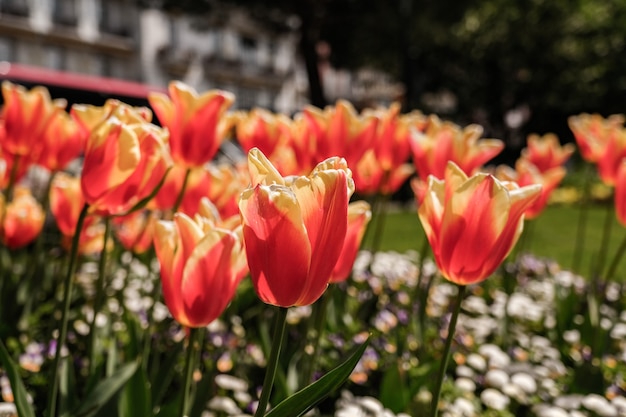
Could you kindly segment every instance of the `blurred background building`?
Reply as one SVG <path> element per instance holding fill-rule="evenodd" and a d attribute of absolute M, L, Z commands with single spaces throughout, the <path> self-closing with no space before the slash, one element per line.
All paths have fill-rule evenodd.
<path fill-rule="evenodd" d="M 291 16 L 278 26 L 256 19 L 243 7 L 225 6 L 203 16 L 186 13 L 170 13 L 159 8 L 141 7 L 133 0 L 0 0 L 0 61 L 88 75 L 129 80 L 163 88 L 173 79 L 183 80 L 200 92 L 215 88 L 229 90 L 237 96 L 235 107 L 246 109 L 258 106 L 290 114 L 299 110 L 309 102 L 307 72 L 297 55 L 299 19 Z M 402 87 L 383 72 L 370 69 L 351 71 L 334 69 L 328 60 L 328 44 L 319 44 L 319 70 L 323 88 L 329 103 L 343 97 L 358 105 L 387 104 L 402 93 Z"/>

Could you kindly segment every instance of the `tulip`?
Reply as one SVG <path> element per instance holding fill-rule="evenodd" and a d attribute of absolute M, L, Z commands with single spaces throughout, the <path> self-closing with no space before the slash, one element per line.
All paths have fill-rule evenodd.
<path fill-rule="evenodd" d="M 553 134 L 546 134 L 542 136 L 535 134 L 530 134 L 527 139 L 527 147 L 521 151 L 522 157 L 530 162 L 542 173 L 556 167 L 562 166 L 568 160 L 575 150 L 575 146 L 571 144 L 560 145 L 558 137 Z"/>
<path fill-rule="evenodd" d="M 60 232 L 66 236 L 71 236 L 75 233 L 78 220 L 81 211 L 85 203 L 81 190 L 80 179 L 63 172 L 59 172 L 54 176 L 51 186 L 49 195 L 50 205 L 50 209 Z"/>
<path fill-rule="evenodd" d="M 52 172 L 58 171 L 63 169 L 72 161 L 77 158 L 84 148 L 86 139 L 86 136 L 76 121 L 65 111 L 60 111 L 51 119 L 42 137 L 42 150 L 34 162 Z"/>
<path fill-rule="evenodd" d="M 338 100 L 335 106 L 327 106 L 324 111 L 312 106 L 307 106 L 303 112 L 304 118 L 308 123 L 313 134 L 316 138 L 316 145 L 315 160 L 318 161 L 335 156 L 343 157 L 347 161 L 349 166 L 354 166 L 361 158 L 366 151 L 372 145 L 377 127 L 378 119 L 372 115 L 359 115 L 350 102 L 343 100 Z"/>
<path fill-rule="evenodd" d="M 498 179 L 505 181 L 514 182 L 521 187 L 533 184 L 540 184 L 542 187 L 540 195 L 525 211 L 525 218 L 529 220 L 538 217 L 545 207 L 551 194 L 558 186 L 566 174 L 566 170 L 561 166 L 554 167 L 544 172 L 542 172 L 529 161 L 524 158 L 520 158 L 516 163 L 514 170 L 507 166 L 499 166 L 495 174 Z"/>
<path fill-rule="evenodd" d="M 237 122 L 236 129 L 236 133 L 237 139 L 242 148 L 246 153 L 253 148 L 258 148 L 271 159 L 279 145 L 287 140 L 290 134 L 292 120 L 287 116 L 280 114 L 275 114 L 267 110 L 260 108 L 254 108 L 248 113 L 240 117 Z"/>
<path fill-rule="evenodd" d="M 467 175 L 472 175 L 484 164 L 501 152 L 505 145 L 502 141 L 494 139 L 479 139 L 483 131 L 482 127 L 478 125 L 471 125 L 461 128 L 453 123 L 440 121 L 436 116 L 430 116 L 428 126 L 424 132 L 414 131 L 410 137 L 410 141 L 415 167 L 419 176 L 423 181 L 427 181 L 430 174 L 438 178 L 443 178 L 448 161 L 452 161 Z"/>
<path fill-rule="evenodd" d="M 332 272 L 329 282 L 334 283 L 345 281 L 349 276 L 351 272 L 362 240 L 372 215 L 369 203 L 362 201 L 357 201 L 348 205 L 348 222 L 347 231 L 342 250 L 338 260 Z"/>
<path fill-rule="evenodd" d="M 194 328 L 207 326 L 221 314 L 234 296 L 236 288 L 245 274 L 241 266 L 245 257 L 240 227 L 236 232 L 213 226 L 212 222 L 198 216 L 193 220 L 183 213 L 176 213 L 173 221 L 159 221 L 155 228 L 154 245 L 161 269 L 161 278 L 165 302 L 173 317 L 183 326 Z"/>
<path fill-rule="evenodd" d="M 1 116 L 4 126 L 4 134 L 0 136 L 1 141 L 0 146 L 4 152 L 12 155 L 27 156 L 37 155 L 41 147 L 42 137 L 49 122 L 55 114 L 65 108 L 67 104 L 65 100 L 51 100 L 48 90 L 44 87 L 37 86 L 30 90 L 5 80 L 2 84 L 2 92 L 4 100 Z"/>
<path fill-rule="evenodd" d="M 598 158 L 597 163 L 598 173 L 602 181 L 607 185 L 611 186 L 615 185 L 617 175 L 623 159 L 626 158 L 626 128 L 621 127 L 613 129 L 611 135 L 608 137 L 604 147 Z"/>
<path fill-rule="evenodd" d="M 126 213 L 142 200 L 150 196 L 159 185 L 171 164 L 164 142 L 167 137 L 167 132 L 149 123 L 125 124 L 113 115 L 91 133 L 87 143 L 81 179 L 81 185 L 84 197 L 94 213 L 107 216 Z"/>
<path fill-rule="evenodd" d="M 444 180 L 440 180 L 433 176 L 429 177 L 428 187 L 418 213 L 438 266 L 443 276 L 450 281 L 460 285 L 467 285 L 483 281 L 492 274 L 509 253 L 518 239 L 523 229 L 524 213 L 539 196 L 541 191 L 541 185 L 531 185 L 524 187 L 503 183 L 490 174 L 478 173 L 469 178 L 455 163 L 449 162 L 445 173 Z"/>
<path fill-rule="evenodd" d="M 396 192 L 416 170 L 411 163 L 398 164 L 389 170 L 385 170 L 377 158 L 373 150 L 368 150 L 355 167 L 353 171 L 353 175 L 356 191 L 363 194 L 368 195 L 379 193 L 383 195 L 388 196 Z"/>
<path fill-rule="evenodd" d="M 347 229 L 348 201 L 354 190 L 351 174 L 344 159 L 336 157 L 321 162 L 308 176 L 284 178 L 258 149 L 253 149 L 247 154 L 252 186 L 242 193 L 239 204 L 243 222 L 243 231 L 249 268 L 256 293 L 263 302 L 280 307 L 303 306 L 312 304 L 322 295 L 327 286 L 333 269 L 342 250 Z"/>
<path fill-rule="evenodd" d="M 600 159 L 605 152 L 606 145 L 623 125 L 624 119 L 624 115 L 612 115 L 607 118 L 604 118 L 598 114 L 590 114 L 584 113 L 579 115 L 568 117 L 568 124 L 573 133 L 579 149 L 583 158 L 588 162 L 595 163 Z"/>
<path fill-rule="evenodd" d="M 53 178 L 49 194 L 50 210 L 62 235 L 62 245 L 68 252 L 71 248 L 71 240 L 75 233 L 81 211 L 85 205 L 85 201 L 81 191 L 80 178 L 72 176 L 63 172 L 58 172 Z M 105 227 L 99 216 L 89 215 L 85 218 L 79 239 L 78 253 L 85 255 L 98 254 L 102 252 L 103 248 L 103 239 Z M 108 245 L 106 249 L 111 249 Z"/>
<path fill-rule="evenodd" d="M 108 99 L 103 106 L 97 106 L 85 104 L 73 104 L 71 111 L 71 116 L 76 122 L 86 138 L 96 129 L 108 119 L 114 115 L 125 123 L 129 124 L 147 122 L 152 122 L 152 111 L 146 107 L 133 107 L 116 99 Z"/>
<path fill-rule="evenodd" d="M 17 249 L 25 246 L 34 241 L 43 228 L 45 218 L 45 214 L 42 207 L 32 195 L 29 189 L 21 187 L 16 189 L 12 201 L 7 204 L 4 208 L 3 220 L 1 234 L 3 244 L 12 249 Z"/>
<path fill-rule="evenodd" d="M 192 88 L 179 81 L 174 81 L 169 84 L 169 97 L 161 93 L 150 93 L 148 99 L 162 125 L 170 130 L 170 151 L 175 163 L 191 168 L 199 167 L 213 159 L 227 133 L 234 123 L 234 119 L 226 116 L 226 112 L 235 100 L 234 94 L 224 91 L 212 90 L 200 95 Z"/>

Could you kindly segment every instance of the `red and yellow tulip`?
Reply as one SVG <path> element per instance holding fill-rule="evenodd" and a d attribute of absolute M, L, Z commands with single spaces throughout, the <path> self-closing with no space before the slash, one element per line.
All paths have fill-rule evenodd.
<path fill-rule="evenodd" d="M 500 181 L 490 174 L 478 173 L 469 178 L 454 162 L 448 162 L 443 181 L 433 176 L 429 177 L 428 186 L 423 200 L 418 210 L 419 217 L 431 246 L 435 260 L 443 276 L 450 281 L 460 285 L 472 284 L 483 281 L 491 275 L 505 258 L 517 241 L 523 229 L 524 213 L 539 196 L 541 189 L 541 185 L 532 185 L 519 188 L 513 183 L 507 184 Z"/>
<path fill-rule="evenodd" d="M 226 112 L 234 102 L 235 96 L 229 92 L 217 90 L 211 90 L 200 95 L 191 87 L 179 81 L 172 81 L 169 85 L 169 97 L 161 93 L 151 93 L 148 98 L 150 103 L 162 125 L 170 131 L 170 150 L 174 162 L 189 168 L 199 167 L 213 159 L 226 135 L 235 122 L 234 118 L 227 117 Z"/>
<path fill-rule="evenodd" d="M 448 161 L 452 161 L 467 175 L 472 175 L 483 165 L 501 152 L 504 147 L 504 143 L 496 139 L 479 139 L 483 131 L 482 127 L 478 125 L 470 125 L 463 128 L 451 122 L 442 122 L 437 116 L 430 116 L 426 130 L 422 132 L 416 130 L 410 137 L 410 141 L 415 167 L 420 178 L 424 181 L 428 181 L 428 176 L 432 175 L 438 178 L 443 178 Z"/>
<path fill-rule="evenodd" d="M 1 233 L 2 243 L 11 249 L 17 249 L 25 246 L 34 241 L 41 231 L 44 225 L 45 215 L 44 210 L 33 196 L 28 188 L 19 187 L 15 189 L 13 200 L 5 205 L 2 202 L 4 212 L 1 217 L 3 220 Z"/>
<path fill-rule="evenodd" d="M 624 115 L 612 115 L 606 118 L 598 114 L 581 113 L 583 114 L 568 117 L 568 124 L 573 133 L 579 149 L 583 158 L 588 162 L 595 163 L 605 154 L 605 149 L 608 143 L 618 132 L 624 125 Z"/>
<path fill-rule="evenodd" d="M 248 262 L 254 287 L 259 298 L 265 303 L 283 307 L 311 305 L 324 293 L 344 244 L 347 229 L 348 203 L 354 187 L 350 172 L 344 159 L 336 157 L 321 162 L 308 176 L 284 178 L 258 149 L 253 149 L 247 154 L 252 186 L 242 193 L 239 204 L 243 222 L 243 231 Z"/>
<path fill-rule="evenodd" d="M 102 215 L 113 215 L 125 213 L 142 200 L 152 194 L 165 175 L 171 164 L 164 142 L 168 132 L 148 123 L 125 124 L 119 119 L 113 116 L 96 128 L 89 137 L 86 145 L 81 182 L 82 191 L 86 201 L 91 207 L 93 212 Z"/>
<path fill-rule="evenodd" d="M 0 137 L 0 146 L 4 152 L 16 156 L 27 156 L 36 155 L 40 152 L 42 139 L 48 124 L 55 114 L 65 108 L 67 104 L 65 100 L 51 100 L 48 90 L 44 87 L 38 86 L 28 90 L 22 86 L 14 84 L 5 80 L 2 84 L 2 91 L 4 103 L 0 117 L 3 121 L 3 133 Z"/>
<path fill-rule="evenodd" d="M 538 184 L 542 186 L 541 192 L 539 196 L 525 211 L 525 218 L 529 220 L 538 217 L 545 207 L 551 194 L 558 186 L 566 174 L 565 168 L 561 166 L 554 167 L 544 172 L 542 172 L 528 160 L 522 157 L 516 162 L 515 169 L 505 166 L 498 167 L 495 174 L 497 178 L 503 181 L 515 182 L 521 187 L 534 184 Z"/>
<path fill-rule="evenodd" d="M 572 144 L 561 145 L 557 136 L 549 133 L 542 136 L 535 134 L 530 134 L 527 139 L 527 147 L 521 151 L 522 158 L 526 159 L 536 167 L 542 173 L 547 171 L 553 168 L 563 166 L 571 156 L 575 150 L 575 146 Z"/>
<path fill-rule="evenodd" d="M 246 272 L 244 265 L 245 253 L 241 236 L 241 227 L 233 231 L 215 226 L 214 222 L 198 215 L 193 219 L 183 213 L 176 213 L 173 221 L 160 221 L 156 224 L 154 242 L 156 253 L 160 263 L 163 292 L 166 305 L 174 318 L 184 326 L 193 328 L 206 326 L 218 317 L 231 301 L 238 285 Z"/>

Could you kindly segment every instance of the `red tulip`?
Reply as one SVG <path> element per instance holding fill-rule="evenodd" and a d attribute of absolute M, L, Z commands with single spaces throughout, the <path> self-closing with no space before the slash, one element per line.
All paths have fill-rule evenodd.
<path fill-rule="evenodd" d="M 188 327 L 204 327 L 220 316 L 233 297 L 237 287 L 246 272 L 242 269 L 244 254 L 243 244 L 240 235 L 241 227 L 236 232 L 214 226 L 213 222 L 203 220 L 201 216 L 197 216 L 195 221 L 183 213 L 176 213 L 173 221 L 158 221 L 155 231 L 154 244 L 161 268 L 161 278 L 165 302 L 173 317 L 182 325 Z"/>
<path fill-rule="evenodd" d="M 310 305 L 322 295 L 328 284 L 331 274 L 343 247 L 347 228 L 348 202 L 354 188 L 345 160 L 338 158 L 331 158 L 319 164 L 309 176 L 284 178 L 258 149 L 253 149 L 247 154 L 252 185 L 242 193 L 239 204 L 243 222 L 243 230 L 248 263 L 256 293 L 263 302 L 283 307 Z"/>
<path fill-rule="evenodd" d="M 164 144 L 167 132 L 149 123 L 126 124 L 114 116 L 107 120 L 92 132 L 87 142 L 81 180 L 81 186 L 86 202 L 92 207 L 92 211 L 101 215 L 113 215 L 125 213 L 142 200 L 152 194 L 165 175 L 170 165 L 169 155 Z"/>
<path fill-rule="evenodd" d="M 479 173 L 469 178 L 455 163 L 449 162 L 443 180 L 430 176 L 425 196 L 418 210 L 419 217 L 433 251 L 434 257 L 442 275 L 447 279 L 459 285 L 466 285 L 483 281 L 492 274 L 510 252 L 523 230 L 524 213 L 540 194 L 541 185 L 532 185 L 520 188 L 513 184 L 503 183 L 490 174 Z"/>
<path fill-rule="evenodd" d="M 23 247 L 34 241 L 43 228 L 45 218 L 45 214 L 42 207 L 32 195 L 29 189 L 20 187 L 15 189 L 13 200 L 4 207 L 4 212 L 1 217 L 3 220 L 1 234 L 3 244 L 12 249 L 15 249 Z"/>
<path fill-rule="evenodd" d="M 452 161 L 467 175 L 472 175 L 484 164 L 501 152 L 505 145 L 502 141 L 494 139 L 479 139 L 483 130 L 479 125 L 472 125 L 462 128 L 450 122 L 442 122 L 435 115 L 429 118 L 428 126 L 424 132 L 414 131 L 410 138 L 410 143 L 413 155 L 413 161 L 418 174 L 423 181 L 427 181 L 430 174 L 438 178 L 443 178 L 448 161 Z"/>
<path fill-rule="evenodd" d="M 584 113 L 579 115 L 569 117 L 568 122 L 569 126 L 573 133 L 579 149 L 583 158 L 587 161 L 595 164 L 605 152 L 606 145 L 617 132 L 624 124 L 624 115 L 612 115 L 607 118 L 604 118 L 598 114 L 590 114 Z"/>
<path fill-rule="evenodd" d="M 575 146 L 571 144 L 560 145 L 558 137 L 553 134 L 546 134 L 542 136 L 535 134 L 530 134 L 527 139 L 527 147 L 521 151 L 522 157 L 530 162 L 542 173 L 547 171 L 553 168 L 563 166 L 575 150 Z"/>
<path fill-rule="evenodd" d="M 199 96 L 193 88 L 179 81 L 174 81 L 169 84 L 169 97 L 161 93 L 151 93 L 148 98 L 161 124 L 170 131 L 170 149 L 174 162 L 189 168 L 199 167 L 213 159 L 227 133 L 233 125 L 235 120 L 226 116 L 226 112 L 235 100 L 234 95 L 226 91 L 212 90 Z"/>
<path fill-rule="evenodd" d="M 42 149 L 35 161 L 35 163 L 53 172 L 64 169 L 70 162 L 77 158 L 84 148 L 86 140 L 84 132 L 75 120 L 65 111 L 60 111 L 51 119 L 42 137 Z"/>
<path fill-rule="evenodd" d="M 29 90 L 5 80 L 2 84 L 2 92 L 4 100 L 4 104 L 0 118 L 4 120 L 4 134 L 0 135 L 1 142 L 0 146 L 4 152 L 13 155 L 26 156 L 30 157 L 39 153 L 43 136 L 49 122 L 55 114 L 65 108 L 67 104 L 65 100 L 51 100 L 48 90 L 44 87 L 39 86 Z"/>
<path fill-rule="evenodd" d="M 538 217 L 548 203 L 549 198 L 552 193 L 558 186 L 566 174 L 566 170 L 561 166 L 557 166 L 546 171 L 542 172 L 529 161 L 521 157 L 517 162 L 514 170 L 507 166 L 498 167 L 496 171 L 496 177 L 501 180 L 515 182 L 521 187 L 534 184 L 538 184 L 542 186 L 540 196 L 525 210 L 525 218 L 530 220 Z"/>

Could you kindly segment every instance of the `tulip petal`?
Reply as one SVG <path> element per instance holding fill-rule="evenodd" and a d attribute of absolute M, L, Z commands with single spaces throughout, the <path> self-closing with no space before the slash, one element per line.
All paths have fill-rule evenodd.
<path fill-rule="evenodd" d="M 312 250 L 312 264 L 309 272 L 310 276 L 303 294 L 307 296 L 307 300 L 299 300 L 304 305 L 312 303 L 323 293 L 335 264 L 341 252 L 347 229 L 347 212 L 349 196 L 347 189 L 347 180 L 346 173 L 342 170 L 328 170 L 318 172 L 310 178 L 306 177 L 298 177 L 292 186 L 297 196 L 302 212 L 302 218 L 305 224 Z"/>
<path fill-rule="evenodd" d="M 302 221 L 301 210 L 294 192 L 287 187 L 278 185 L 259 185 L 243 192 L 239 204 L 244 226 L 243 232 L 246 245 L 246 253 L 254 285 L 258 296 L 266 303 L 285 307 L 294 305 L 299 299 L 308 276 L 312 250 L 306 230 Z"/>
<path fill-rule="evenodd" d="M 192 327 L 198 327 L 210 323 L 220 315 L 233 297 L 236 284 L 235 280 L 236 276 L 231 265 L 231 257 L 233 249 L 237 243 L 237 237 L 229 231 L 218 229 L 214 229 L 207 232 L 203 239 L 199 242 L 191 254 L 186 263 L 181 284 L 181 295 L 185 309 L 185 314 L 189 321 L 186 325 Z"/>

